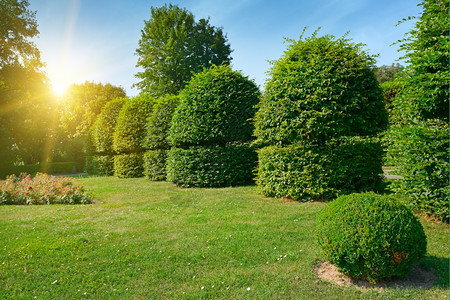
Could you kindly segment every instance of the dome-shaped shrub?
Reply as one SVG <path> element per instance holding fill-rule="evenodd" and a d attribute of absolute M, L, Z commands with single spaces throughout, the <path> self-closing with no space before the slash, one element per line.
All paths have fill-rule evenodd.
<path fill-rule="evenodd" d="M 123 154 L 114 156 L 114 175 L 120 178 L 131 178 L 142 177 L 144 172 L 143 165 L 143 155 L 140 153 L 132 153 L 130 154 Z"/>
<path fill-rule="evenodd" d="M 169 134 L 169 139 L 176 148 L 171 149 L 168 154 L 167 176 L 170 181 L 182 186 L 212 187 L 236 185 L 249 182 L 253 176 L 253 171 L 256 166 L 256 155 L 254 149 L 246 143 L 252 139 L 253 125 L 251 120 L 254 116 L 255 110 L 260 94 L 257 85 L 239 72 L 231 70 L 230 66 L 214 66 L 194 76 L 180 95 L 181 101 L 174 114 Z"/>
<path fill-rule="evenodd" d="M 147 135 L 143 142 L 143 146 L 147 149 L 152 149 L 144 153 L 144 175 L 149 179 L 155 181 L 161 181 L 166 179 L 167 173 L 166 168 L 167 154 L 170 144 L 167 138 L 172 118 L 176 108 L 179 103 L 179 97 L 171 95 L 168 95 L 157 100 L 147 123 Z"/>
<path fill-rule="evenodd" d="M 327 205 L 319 215 L 317 230 L 318 243 L 322 248 L 327 259 L 338 267 L 344 273 L 356 278 L 363 278 L 373 282 L 381 278 L 406 275 L 409 271 L 412 263 L 425 255 L 427 242 L 423 227 L 410 210 L 392 198 L 371 193 L 364 193 L 342 196 Z"/>
<path fill-rule="evenodd" d="M 109 154 L 114 153 L 113 146 L 113 138 L 118 116 L 122 107 L 128 98 L 117 98 L 113 100 L 108 102 L 102 109 L 102 110 L 94 124 L 91 133 L 94 146 L 97 153 L 102 153 Z"/>
<path fill-rule="evenodd" d="M 185 147 L 195 145 L 223 145 L 234 142 L 245 142 L 251 140 L 254 128 L 251 120 L 256 112 L 255 107 L 259 100 L 260 93 L 255 83 L 244 76 L 239 72 L 231 70 L 229 66 L 224 65 L 220 66 L 214 66 L 194 76 L 181 93 L 181 102 L 174 114 L 170 131 L 169 138 L 175 147 Z"/>
<path fill-rule="evenodd" d="M 315 34 L 311 37 L 292 42 L 282 57 L 274 63 L 270 72 L 271 78 L 267 81 L 265 93 L 255 117 L 255 133 L 257 140 L 256 144 L 267 148 L 260 149 L 257 183 L 266 196 L 287 197 L 302 201 L 319 198 L 332 198 L 339 194 L 373 190 L 380 186 L 382 170 L 382 153 L 379 142 L 372 137 L 386 126 L 387 116 L 383 101 L 383 95 L 373 71 L 374 59 L 361 49 L 362 45 L 352 43 L 345 38 L 338 39 L 328 35 L 319 38 Z"/>
<path fill-rule="evenodd" d="M 172 148 L 168 154 L 168 159 L 167 176 L 168 180 L 182 187 L 217 187 L 241 185 L 251 183 L 254 177 L 253 172 L 257 164 L 257 155 L 254 149 L 247 144 L 240 144 L 236 145 L 229 145 L 224 147 L 218 146 L 197 146 L 186 149 L 178 148 Z"/>
<path fill-rule="evenodd" d="M 130 153 L 143 151 L 142 142 L 146 133 L 146 125 L 147 119 L 151 113 L 154 101 L 153 99 L 145 95 L 141 95 L 127 101 L 125 103 L 120 111 L 115 129 L 113 144 L 114 150 L 118 153 Z"/>
<path fill-rule="evenodd" d="M 375 59 L 363 51 L 361 44 L 354 44 L 345 38 L 336 39 L 332 36 L 326 35 L 318 38 L 315 34 L 311 37 L 292 42 L 281 58 L 273 63 L 273 67 L 269 74 L 271 78 L 267 81 L 265 95 L 256 114 L 256 134 L 258 141 L 262 144 L 290 144 L 303 141 L 319 143 L 329 139 L 344 136 L 364 136 L 376 134 L 385 128 L 387 121 L 387 114 L 384 107 L 383 95 L 373 71 Z"/>
<path fill-rule="evenodd" d="M 179 104 L 179 96 L 167 95 L 165 97 L 157 99 L 155 102 L 152 113 L 150 115 L 146 124 L 147 128 L 146 136 L 143 142 L 143 146 L 147 149 L 156 150 L 166 149 L 170 149 L 170 145 L 168 139 L 168 131 L 169 131 L 174 112 Z"/>

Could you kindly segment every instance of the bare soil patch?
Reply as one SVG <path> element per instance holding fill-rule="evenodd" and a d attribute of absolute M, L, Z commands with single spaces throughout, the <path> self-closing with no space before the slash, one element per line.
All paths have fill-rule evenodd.
<path fill-rule="evenodd" d="M 407 289 L 405 288 L 426 289 L 431 288 L 436 280 L 436 276 L 433 270 L 424 269 L 420 264 L 414 264 L 411 271 L 407 276 L 400 278 L 395 277 L 382 280 L 372 286 L 368 281 L 359 279 L 354 279 L 340 272 L 339 271 L 336 266 L 328 262 L 322 262 L 315 270 L 316 275 L 322 280 L 334 283 L 338 285 L 347 287 L 352 286 L 363 290 L 371 288 L 376 289 L 381 291 L 385 289 L 394 288 Z"/>

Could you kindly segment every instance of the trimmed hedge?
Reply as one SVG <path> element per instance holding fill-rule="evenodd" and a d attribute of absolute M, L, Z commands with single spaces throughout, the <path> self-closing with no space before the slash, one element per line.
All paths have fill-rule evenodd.
<path fill-rule="evenodd" d="M 223 145 L 236 142 L 246 142 L 251 140 L 254 127 L 251 120 L 256 112 L 255 106 L 259 100 L 260 93 L 255 83 L 244 76 L 239 72 L 231 70 L 230 66 L 222 65 L 209 68 L 200 73 L 195 75 L 180 94 L 181 102 L 174 114 L 169 135 L 169 139 L 174 146 L 181 147 L 215 145 Z"/>
<path fill-rule="evenodd" d="M 143 161 L 144 165 L 144 175 L 149 179 L 153 181 L 164 181 L 167 176 L 167 156 L 168 150 L 150 150 L 144 153 Z"/>
<path fill-rule="evenodd" d="M 94 175 L 113 176 L 114 174 L 114 156 L 112 155 L 104 155 L 102 156 L 94 156 L 86 157 L 86 160 L 85 171 L 90 174 Z"/>
<path fill-rule="evenodd" d="M 154 106 L 152 113 L 148 119 L 147 125 L 147 133 L 145 138 L 143 142 L 143 147 L 146 149 L 156 150 L 159 149 L 170 149 L 170 145 L 168 139 L 168 131 L 169 131 L 173 115 L 180 101 L 178 96 L 166 95 L 166 96 L 157 100 Z"/>
<path fill-rule="evenodd" d="M 271 78 L 267 81 L 265 94 L 256 114 L 256 135 L 259 143 L 263 145 L 306 143 L 322 143 L 330 139 L 342 136 L 371 136 L 385 129 L 387 124 L 387 116 L 382 91 L 373 71 L 376 60 L 362 49 L 363 44 L 354 44 L 344 37 L 337 39 L 333 36 L 327 35 L 317 38 L 316 33 L 311 37 L 293 41 L 280 59 L 274 62 L 270 74 Z"/>
<path fill-rule="evenodd" d="M 142 177 L 144 169 L 143 166 L 143 155 L 139 153 L 132 153 L 130 154 L 123 154 L 114 156 L 114 175 L 120 178 L 131 178 Z"/>
<path fill-rule="evenodd" d="M 301 201 L 306 201 L 320 199 L 330 199 L 342 194 L 380 189 L 382 184 L 382 155 L 383 151 L 379 140 L 374 138 L 351 137 L 330 141 L 322 146 L 302 143 L 286 146 L 271 146 L 263 148 L 258 151 L 259 161 L 257 184 L 264 195 L 274 197 L 285 197 Z"/>
<path fill-rule="evenodd" d="M 168 160 L 167 177 L 169 181 L 173 182 L 182 187 L 217 187 L 241 185 L 251 183 L 253 179 L 253 171 L 257 165 L 257 156 L 255 150 L 247 144 L 242 144 L 238 145 L 229 145 L 225 147 L 217 146 L 195 146 L 187 149 L 173 148 L 168 152 Z"/>
<path fill-rule="evenodd" d="M 396 142 L 390 145 L 387 154 L 388 158 L 395 166 L 395 174 L 401 175 L 404 179 L 399 179 L 392 182 L 388 187 L 393 191 L 406 197 L 412 209 L 419 212 L 423 212 L 440 220 L 448 222 L 449 218 L 450 189 L 449 186 L 449 127 L 447 122 L 436 120 L 427 120 L 413 124 L 393 126 L 387 135 L 387 140 Z"/>
<path fill-rule="evenodd" d="M 97 153 L 101 153 L 110 154 L 114 153 L 113 147 L 113 143 L 114 133 L 120 111 L 123 106 L 128 99 L 126 98 L 117 98 L 109 102 L 103 107 L 101 112 L 97 118 L 91 130 L 93 144 Z"/>
<path fill-rule="evenodd" d="M 34 175 L 39 172 L 42 172 L 50 174 L 69 174 L 78 172 L 82 172 L 83 168 L 83 164 L 79 162 L 53 162 L 49 163 L 43 163 L 32 165 L 21 165 L 23 166 L 6 165 L 0 166 L 0 178 L 3 179 L 10 175 L 19 175 L 23 173 Z"/>
<path fill-rule="evenodd" d="M 113 148 L 116 153 L 127 153 L 140 152 L 144 150 L 142 146 L 142 141 L 145 137 L 146 133 L 146 122 L 153 108 L 154 100 L 148 96 L 144 95 L 140 95 L 127 101 L 125 103 L 120 111 L 115 129 L 113 140 Z"/>
<path fill-rule="evenodd" d="M 392 198 L 371 193 L 344 195 L 327 205 L 319 215 L 316 233 L 319 244 L 323 250 L 326 258 L 343 272 L 355 278 L 362 278 L 374 282 L 382 278 L 407 275 L 410 270 L 412 263 L 426 254 L 427 240 L 422 226 L 409 209 Z"/>

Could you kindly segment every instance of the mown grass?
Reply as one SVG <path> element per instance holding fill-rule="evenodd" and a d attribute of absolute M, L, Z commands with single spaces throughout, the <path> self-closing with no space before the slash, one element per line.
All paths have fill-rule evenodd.
<path fill-rule="evenodd" d="M 323 259 L 313 234 L 317 214 L 327 203 L 301 203 L 261 197 L 254 186 L 216 189 L 182 189 L 165 182 L 150 182 L 145 179 L 118 179 L 111 177 L 91 177 L 79 179 L 101 203 L 92 205 L 14 206 L 0 206 L 0 298 L 23 298 L 54 299 L 81 298 L 194 299 L 205 298 L 242 299 L 444 299 L 448 298 L 449 256 L 448 226 L 422 220 L 428 239 L 428 255 L 420 263 L 426 267 L 434 268 L 439 277 L 434 287 L 428 290 L 414 289 L 363 290 L 342 287 L 318 280 L 313 270 Z"/>

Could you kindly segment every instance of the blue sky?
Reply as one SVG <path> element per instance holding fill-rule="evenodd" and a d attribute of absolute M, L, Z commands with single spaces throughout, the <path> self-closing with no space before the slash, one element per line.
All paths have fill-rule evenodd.
<path fill-rule="evenodd" d="M 276 1 L 262 0 L 190 0 L 184 1 L 123 0 L 30 0 L 30 9 L 36 10 L 40 34 L 35 42 L 41 51 L 43 60 L 47 64 L 46 71 L 53 83 L 63 85 L 88 81 L 107 83 L 124 87 L 130 97 L 139 93 L 130 87 L 137 81 L 135 78 L 137 57 L 135 53 L 145 21 L 149 19 L 151 6 L 161 6 L 168 2 L 189 9 L 197 19 L 210 17 L 211 24 L 224 29 L 233 50 L 233 69 L 240 70 L 263 89 L 270 65 L 267 61 L 279 59 L 285 49 L 284 37 L 297 39 L 304 27 L 308 27 L 307 36 L 320 26 L 322 34 L 330 34 L 339 37 L 349 31 L 349 38 L 367 45 L 366 49 L 372 54 L 379 54 L 377 65 L 390 64 L 396 61 L 402 54 L 397 52 L 398 46 L 391 44 L 402 38 L 414 25 L 411 21 L 396 27 L 397 22 L 409 16 L 417 16 L 421 10 L 416 0 L 280 0 Z"/>

